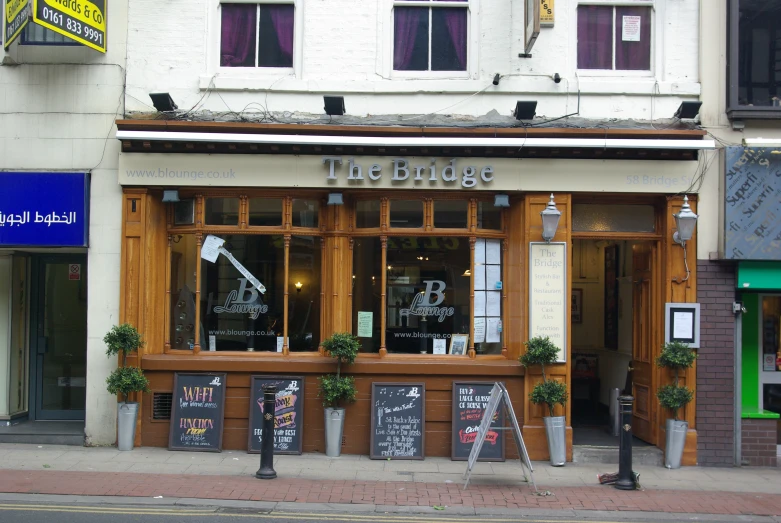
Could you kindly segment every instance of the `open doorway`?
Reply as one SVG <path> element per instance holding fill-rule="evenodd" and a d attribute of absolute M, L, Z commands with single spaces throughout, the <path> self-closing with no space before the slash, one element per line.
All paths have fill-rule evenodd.
<path fill-rule="evenodd" d="M 601 446 L 618 446 L 618 428 L 614 421 L 611 403 L 625 390 L 632 394 L 631 378 L 627 376 L 633 364 L 633 349 L 638 343 L 636 325 L 642 325 L 645 306 L 638 298 L 644 287 L 635 283 L 644 279 L 635 276 L 644 267 L 638 267 L 638 255 L 650 251 L 652 242 L 602 239 L 578 239 L 573 241 L 572 270 L 572 322 L 571 326 L 572 354 L 571 408 L 574 445 Z M 636 446 L 651 445 L 634 437 Z"/>

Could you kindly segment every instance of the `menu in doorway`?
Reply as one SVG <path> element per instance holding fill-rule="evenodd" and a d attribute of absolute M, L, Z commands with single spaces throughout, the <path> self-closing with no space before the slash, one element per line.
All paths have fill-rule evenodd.
<path fill-rule="evenodd" d="M 467 460 L 474 444 L 494 383 L 490 382 L 453 382 L 452 399 L 452 445 L 451 460 Z M 504 412 L 501 408 L 495 415 L 487 432 L 478 460 L 483 461 L 504 461 L 504 439 L 499 428 L 504 426 Z"/>
<path fill-rule="evenodd" d="M 371 459 L 423 459 L 425 438 L 425 389 L 423 383 L 373 383 L 371 398 L 370 455 Z"/>
<path fill-rule="evenodd" d="M 173 399 L 169 439 L 169 450 L 183 450 L 220 452 L 222 443 L 225 398 L 226 394 L 226 373 L 175 373 Z"/>

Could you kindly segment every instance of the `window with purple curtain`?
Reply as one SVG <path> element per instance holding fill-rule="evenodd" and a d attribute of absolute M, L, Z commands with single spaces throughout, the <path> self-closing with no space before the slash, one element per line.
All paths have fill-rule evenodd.
<path fill-rule="evenodd" d="M 577 8 L 578 19 L 577 68 L 582 69 L 623 70 L 650 70 L 651 36 L 651 7 L 633 7 L 582 5 Z"/>
<path fill-rule="evenodd" d="M 469 0 L 461 0 L 465 4 L 464 8 L 456 7 L 436 7 L 436 0 L 432 0 L 432 7 L 403 7 L 404 0 L 396 0 L 394 11 L 394 31 L 393 62 L 394 70 L 417 71 L 465 71 L 467 66 L 468 10 Z"/>
<path fill-rule="evenodd" d="M 221 28 L 220 65 L 224 67 L 293 67 L 294 30 L 294 18 L 295 8 L 293 4 L 236 4 L 222 3 Z"/>

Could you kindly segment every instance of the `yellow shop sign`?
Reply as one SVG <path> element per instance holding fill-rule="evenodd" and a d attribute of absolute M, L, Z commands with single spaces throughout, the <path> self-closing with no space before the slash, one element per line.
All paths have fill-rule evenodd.
<path fill-rule="evenodd" d="M 106 52 L 106 0 L 34 0 L 33 17 L 35 22 L 56 32 L 82 44 L 104 53 Z"/>
<path fill-rule="evenodd" d="M 11 44 L 21 33 L 28 22 L 30 17 L 29 0 L 5 0 L 5 5 L 4 46 L 7 50 Z"/>

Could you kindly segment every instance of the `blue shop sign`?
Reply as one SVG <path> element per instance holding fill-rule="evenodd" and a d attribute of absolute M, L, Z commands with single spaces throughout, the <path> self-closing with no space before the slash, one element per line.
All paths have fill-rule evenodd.
<path fill-rule="evenodd" d="M 84 247 L 88 246 L 89 174 L 81 173 L 0 172 L 0 247 L 32 246 L 37 247 Z"/>

